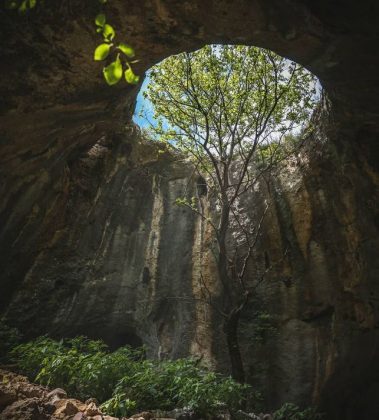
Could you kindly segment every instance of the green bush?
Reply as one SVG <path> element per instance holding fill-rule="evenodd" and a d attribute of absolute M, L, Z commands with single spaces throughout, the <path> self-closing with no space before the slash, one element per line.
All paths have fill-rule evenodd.
<path fill-rule="evenodd" d="M 41 337 L 29 343 L 18 345 L 12 352 L 12 356 L 17 363 L 20 370 L 34 381 L 46 386 L 63 388 L 71 395 L 81 399 L 95 397 L 102 403 L 102 408 L 107 414 L 119 416 L 129 415 L 138 411 L 150 409 L 171 410 L 175 408 L 186 408 L 204 416 L 215 413 L 221 409 L 238 410 L 246 398 L 250 387 L 239 384 L 229 378 L 200 367 L 198 362 L 192 359 L 159 362 L 144 359 L 144 349 L 133 350 L 128 347 L 123 347 L 112 353 L 102 341 L 94 341 L 81 337 L 58 341 L 45 337 Z"/>
<path fill-rule="evenodd" d="M 121 404 L 120 401 L 134 401 L 137 411 L 149 409 L 170 410 L 174 408 L 186 408 L 200 415 L 214 414 L 221 409 L 226 408 L 232 411 L 239 409 L 247 396 L 250 386 L 238 384 L 232 379 L 204 369 L 198 366 L 198 362 L 192 359 L 180 359 L 175 361 L 166 361 L 162 362 L 144 361 L 134 375 L 122 378 L 116 387 L 112 398 L 103 405 L 110 414 L 118 416 L 130 415 L 131 410 Z"/>
<path fill-rule="evenodd" d="M 315 408 L 308 408 L 302 411 L 299 407 L 294 404 L 290 403 L 285 403 L 280 409 L 276 411 L 273 415 L 274 420 L 321 420 L 324 416 L 321 414 L 317 413 Z"/>
<path fill-rule="evenodd" d="M 84 337 L 57 341 L 47 337 L 40 337 L 35 340 L 18 346 L 12 351 L 12 356 L 21 371 L 34 381 L 46 386 L 63 388 L 70 394 L 82 399 L 93 397 L 103 401 L 111 397 L 114 388 L 119 380 L 124 376 L 134 373 L 136 362 L 142 358 L 142 350 L 135 351 L 125 346 L 110 354 L 106 345 L 101 341 L 88 340 Z"/>

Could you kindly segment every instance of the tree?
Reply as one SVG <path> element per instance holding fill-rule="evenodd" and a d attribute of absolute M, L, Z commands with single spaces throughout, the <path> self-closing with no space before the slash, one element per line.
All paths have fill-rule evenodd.
<path fill-rule="evenodd" d="M 253 290 L 247 275 L 247 267 L 255 247 L 266 208 L 258 222 L 253 222 L 239 204 L 241 196 L 254 186 L 260 177 L 272 168 L 283 156 L 280 146 L 287 137 L 305 129 L 316 101 L 315 78 L 302 67 L 267 50 L 242 46 L 206 46 L 200 50 L 170 57 L 153 68 L 150 72 L 151 81 L 144 95 L 153 104 L 155 123 L 151 125 L 151 134 L 190 157 L 196 169 L 206 182 L 208 191 L 212 191 L 216 198 L 217 216 L 208 221 L 213 228 L 217 244 L 214 252 L 219 280 L 222 286 L 224 299 L 217 309 L 222 315 L 233 378 L 242 382 L 246 379 L 238 339 L 238 327 L 241 313 L 251 297 Z M 179 198 L 177 203 L 191 207 L 200 217 L 205 217 L 202 207 L 194 200 Z M 264 161 L 257 170 L 257 160 Z"/>

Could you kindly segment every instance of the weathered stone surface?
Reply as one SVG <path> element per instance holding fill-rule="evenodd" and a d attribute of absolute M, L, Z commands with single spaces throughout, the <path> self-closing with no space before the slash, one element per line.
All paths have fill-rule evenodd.
<path fill-rule="evenodd" d="M 101 69 L 92 60 L 92 52 L 98 41 L 91 22 L 97 7 L 78 0 L 47 3 L 44 9 L 29 19 L 2 12 L 0 30 L 1 47 L 0 112 L 0 222 L 0 310 L 30 336 L 47 332 L 56 336 L 80 334 L 103 338 L 112 345 L 147 343 L 150 355 L 178 357 L 195 351 L 222 367 L 228 364 L 216 322 L 200 303 L 192 304 L 199 291 L 196 279 L 199 273 L 198 251 L 209 239 L 200 222 L 171 204 L 177 196 L 196 191 L 190 168 L 155 153 L 156 149 L 138 142 L 138 135 L 123 128 L 130 117 L 138 87 L 122 86 L 108 88 L 101 79 Z M 272 407 L 289 398 L 299 403 L 319 402 L 331 418 L 376 418 L 378 377 L 378 234 L 378 69 L 378 4 L 373 1 L 360 2 L 241 0 L 232 2 L 159 0 L 138 2 L 111 0 L 107 14 L 117 31 L 134 45 L 141 60 L 139 72 L 172 53 L 193 49 L 210 42 L 228 42 L 264 46 L 304 64 L 320 78 L 332 101 L 331 122 L 325 129 L 328 141 L 288 167 L 274 181 L 274 203 L 261 245 L 272 260 L 280 260 L 287 249 L 291 252 L 259 298 L 273 314 L 279 337 L 269 337 L 261 344 L 245 339 L 245 360 L 251 367 L 250 376 L 260 382 Z M 206 278 L 212 290 L 218 288 L 210 268 Z M 254 321 L 246 314 L 246 327 L 254 329 Z M 260 198 L 268 196 L 262 187 Z"/>
<path fill-rule="evenodd" d="M 0 411 L 7 406 L 20 399 L 24 399 L 43 398 L 46 394 L 46 388 L 34 384 L 30 384 L 26 377 L 25 377 L 0 369 Z"/>
<path fill-rule="evenodd" d="M 26 377 L 22 376 L 0 369 L 0 419 L 3 420 L 65 420 L 79 419 L 88 420 L 99 420 L 106 418 L 94 402 L 84 403 L 76 399 L 68 398 L 64 390 L 58 388 L 54 390 L 50 391 L 46 388 L 30 383 Z M 114 419 L 108 416 L 109 420 Z"/>

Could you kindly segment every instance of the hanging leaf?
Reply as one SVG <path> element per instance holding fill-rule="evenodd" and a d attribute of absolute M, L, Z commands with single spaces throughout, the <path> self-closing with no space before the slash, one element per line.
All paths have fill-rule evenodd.
<path fill-rule="evenodd" d="M 24 0 L 21 4 L 18 10 L 19 10 L 20 13 L 25 13 L 28 9 L 28 1 L 26 0 Z"/>
<path fill-rule="evenodd" d="M 112 26 L 108 24 L 105 24 L 103 30 L 103 35 L 105 40 L 113 40 L 114 36 L 115 36 L 115 32 Z"/>
<path fill-rule="evenodd" d="M 122 76 L 123 71 L 121 62 L 118 55 L 116 60 L 106 67 L 103 70 L 104 77 L 108 85 L 113 85 L 117 83 L 118 83 Z"/>
<path fill-rule="evenodd" d="M 95 49 L 94 56 L 94 60 L 97 61 L 101 61 L 105 59 L 109 54 L 112 44 L 108 44 L 104 43 L 102 44 L 101 44 Z"/>
<path fill-rule="evenodd" d="M 134 50 L 130 45 L 123 43 L 122 43 L 118 45 L 118 47 L 127 57 L 132 58 L 136 55 L 135 54 Z"/>
<path fill-rule="evenodd" d="M 135 75 L 132 69 L 130 67 L 126 70 L 125 71 L 125 78 L 128 83 L 133 84 L 137 84 L 139 81 L 139 76 Z"/>
<path fill-rule="evenodd" d="M 98 14 L 95 19 L 95 24 L 100 27 L 103 27 L 104 26 L 106 22 L 106 18 L 104 14 Z"/>

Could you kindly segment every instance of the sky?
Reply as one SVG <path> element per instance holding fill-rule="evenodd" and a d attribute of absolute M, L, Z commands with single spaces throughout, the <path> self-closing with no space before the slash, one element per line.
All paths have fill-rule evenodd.
<path fill-rule="evenodd" d="M 133 116 L 133 120 L 136 124 L 142 128 L 147 128 L 149 124 L 145 118 L 139 116 L 139 115 L 143 106 L 147 112 L 150 118 L 152 116 L 153 108 L 152 110 L 152 105 L 149 100 L 148 100 L 143 97 L 143 92 L 146 90 L 148 83 L 149 85 L 150 79 L 148 72 L 141 87 L 138 95 L 137 98 L 136 106 L 135 111 Z"/>

